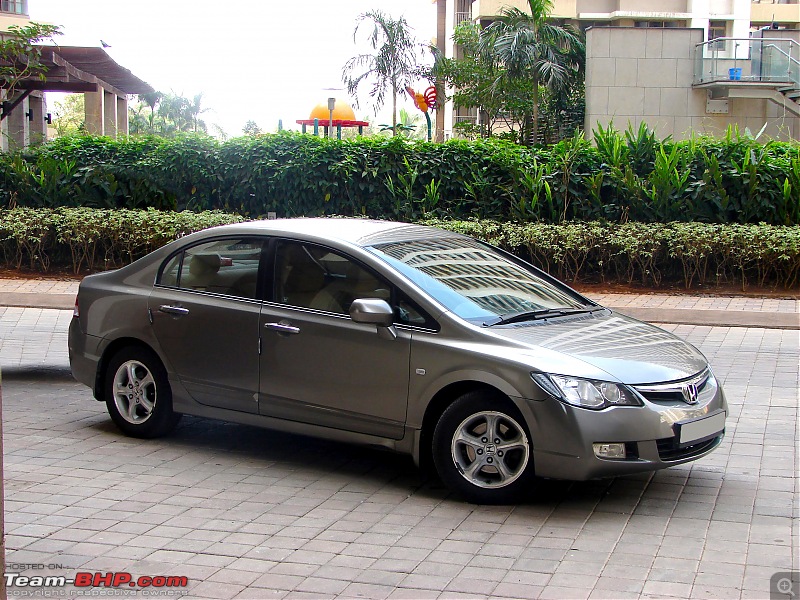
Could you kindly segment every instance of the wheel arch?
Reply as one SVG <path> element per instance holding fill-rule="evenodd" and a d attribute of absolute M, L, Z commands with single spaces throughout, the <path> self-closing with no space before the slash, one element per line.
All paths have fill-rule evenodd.
<path fill-rule="evenodd" d="M 432 472 L 434 468 L 432 452 L 433 433 L 439 419 L 446 409 L 457 399 L 467 393 L 481 391 L 493 395 L 508 402 L 513 406 L 516 406 L 509 396 L 499 388 L 488 383 L 476 380 L 464 380 L 450 383 L 438 391 L 431 399 L 427 406 L 422 422 L 416 456 L 419 467 L 424 473 Z"/>
<path fill-rule="evenodd" d="M 159 360 L 164 367 L 164 361 L 155 349 L 145 342 L 138 338 L 132 337 L 122 337 L 116 339 L 109 343 L 103 351 L 99 361 L 95 376 L 94 389 L 94 395 L 95 399 L 102 402 L 106 401 L 104 394 L 104 381 L 106 370 L 111 359 L 117 352 L 123 348 L 135 347 L 144 349 L 154 354 Z"/>

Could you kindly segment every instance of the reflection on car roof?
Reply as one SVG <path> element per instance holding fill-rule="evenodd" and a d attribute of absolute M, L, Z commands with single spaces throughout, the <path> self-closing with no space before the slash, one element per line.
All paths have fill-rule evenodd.
<path fill-rule="evenodd" d="M 294 218 L 292 219 L 282 219 L 253 221 L 225 227 L 253 229 L 270 234 L 297 234 L 324 239 L 336 239 L 362 246 L 368 246 L 385 243 L 412 240 L 452 237 L 463 237 L 456 233 L 420 225 L 377 220 L 342 218 Z"/>

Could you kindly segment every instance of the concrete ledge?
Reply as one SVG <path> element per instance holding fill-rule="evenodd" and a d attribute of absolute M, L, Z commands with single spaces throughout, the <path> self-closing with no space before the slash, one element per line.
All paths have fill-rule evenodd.
<path fill-rule="evenodd" d="M 75 294 L 42 293 L 40 294 L 17 292 L 4 292 L 0 294 L 0 306 L 13 307 L 54 309 L 73 310 L 75 303 Z"/>
<path fill-rule="evenodd" d="M 612 310 L 646 322 L 731 327 L 750 327 L 759 328 L 790 329 L 795 330 L 800 329 L 800 313 L 787 313 L 723 310 L 671 309 L 639 307 L 621 307 L 607 306 Z"/>

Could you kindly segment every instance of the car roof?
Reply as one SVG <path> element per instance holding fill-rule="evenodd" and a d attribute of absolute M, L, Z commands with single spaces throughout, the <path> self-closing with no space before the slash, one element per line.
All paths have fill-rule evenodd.
<path fill-rule="evenodd" d="M 368 246 L 391 242 L 425 239 L 438 239 L 462 236 L 452 232 L 432 227 L 398 222 L 351 218 L 319 218 L 297 218 L 250 221 L 222 227 L 243 232 L 295 236 L 310 240 L 335 240 L 360 246 Z"/>

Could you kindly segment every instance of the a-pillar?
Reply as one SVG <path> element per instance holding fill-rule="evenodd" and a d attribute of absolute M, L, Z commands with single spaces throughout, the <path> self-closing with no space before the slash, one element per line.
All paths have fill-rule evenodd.
<path fill-rule="evenodd" d="M 113 138 L 117 138 L 117 103 L 115 94 L 104 90 L 104 123 L 105 135 Z"/>
<path fill-rule="evenodd" d="M 43 95 L 39 92 L 35 92 L 28 97 L 29 109 L 32 114 L 32 118 L 29 122 L 29 145 L 35 145 L 40 144 L 47 140 L 47 132 L 45 119 L 46 109 L 46 104 Z"/>
<path fill-rule="evenodd" d="M 101 90 L 97 92 L 87 92 L 84 94 L 85 116 L 85 125 L 87 133 L 91 135 L 97 135 L 101 136 L 105 134 L 104 103 L 103 95 L 105 91 Z"/>
<path fill-rule="evenodd" d="M 128 105 L 128 101 L 127 96 L 117 96 L 116 101 L 117 110 L 116 111 L 116 116 L 117 134 L 120 136 L 129 136 Z"/>
<path fill-rule="evenodd" d="M 26 99 L 17 106 L 6 119 L 8 123 L 8 145 L 11 150 L 23 148 L 27 145 L 29 137 L 29 122 L 27 112 L 29 109 L 28 99 Z"/>

